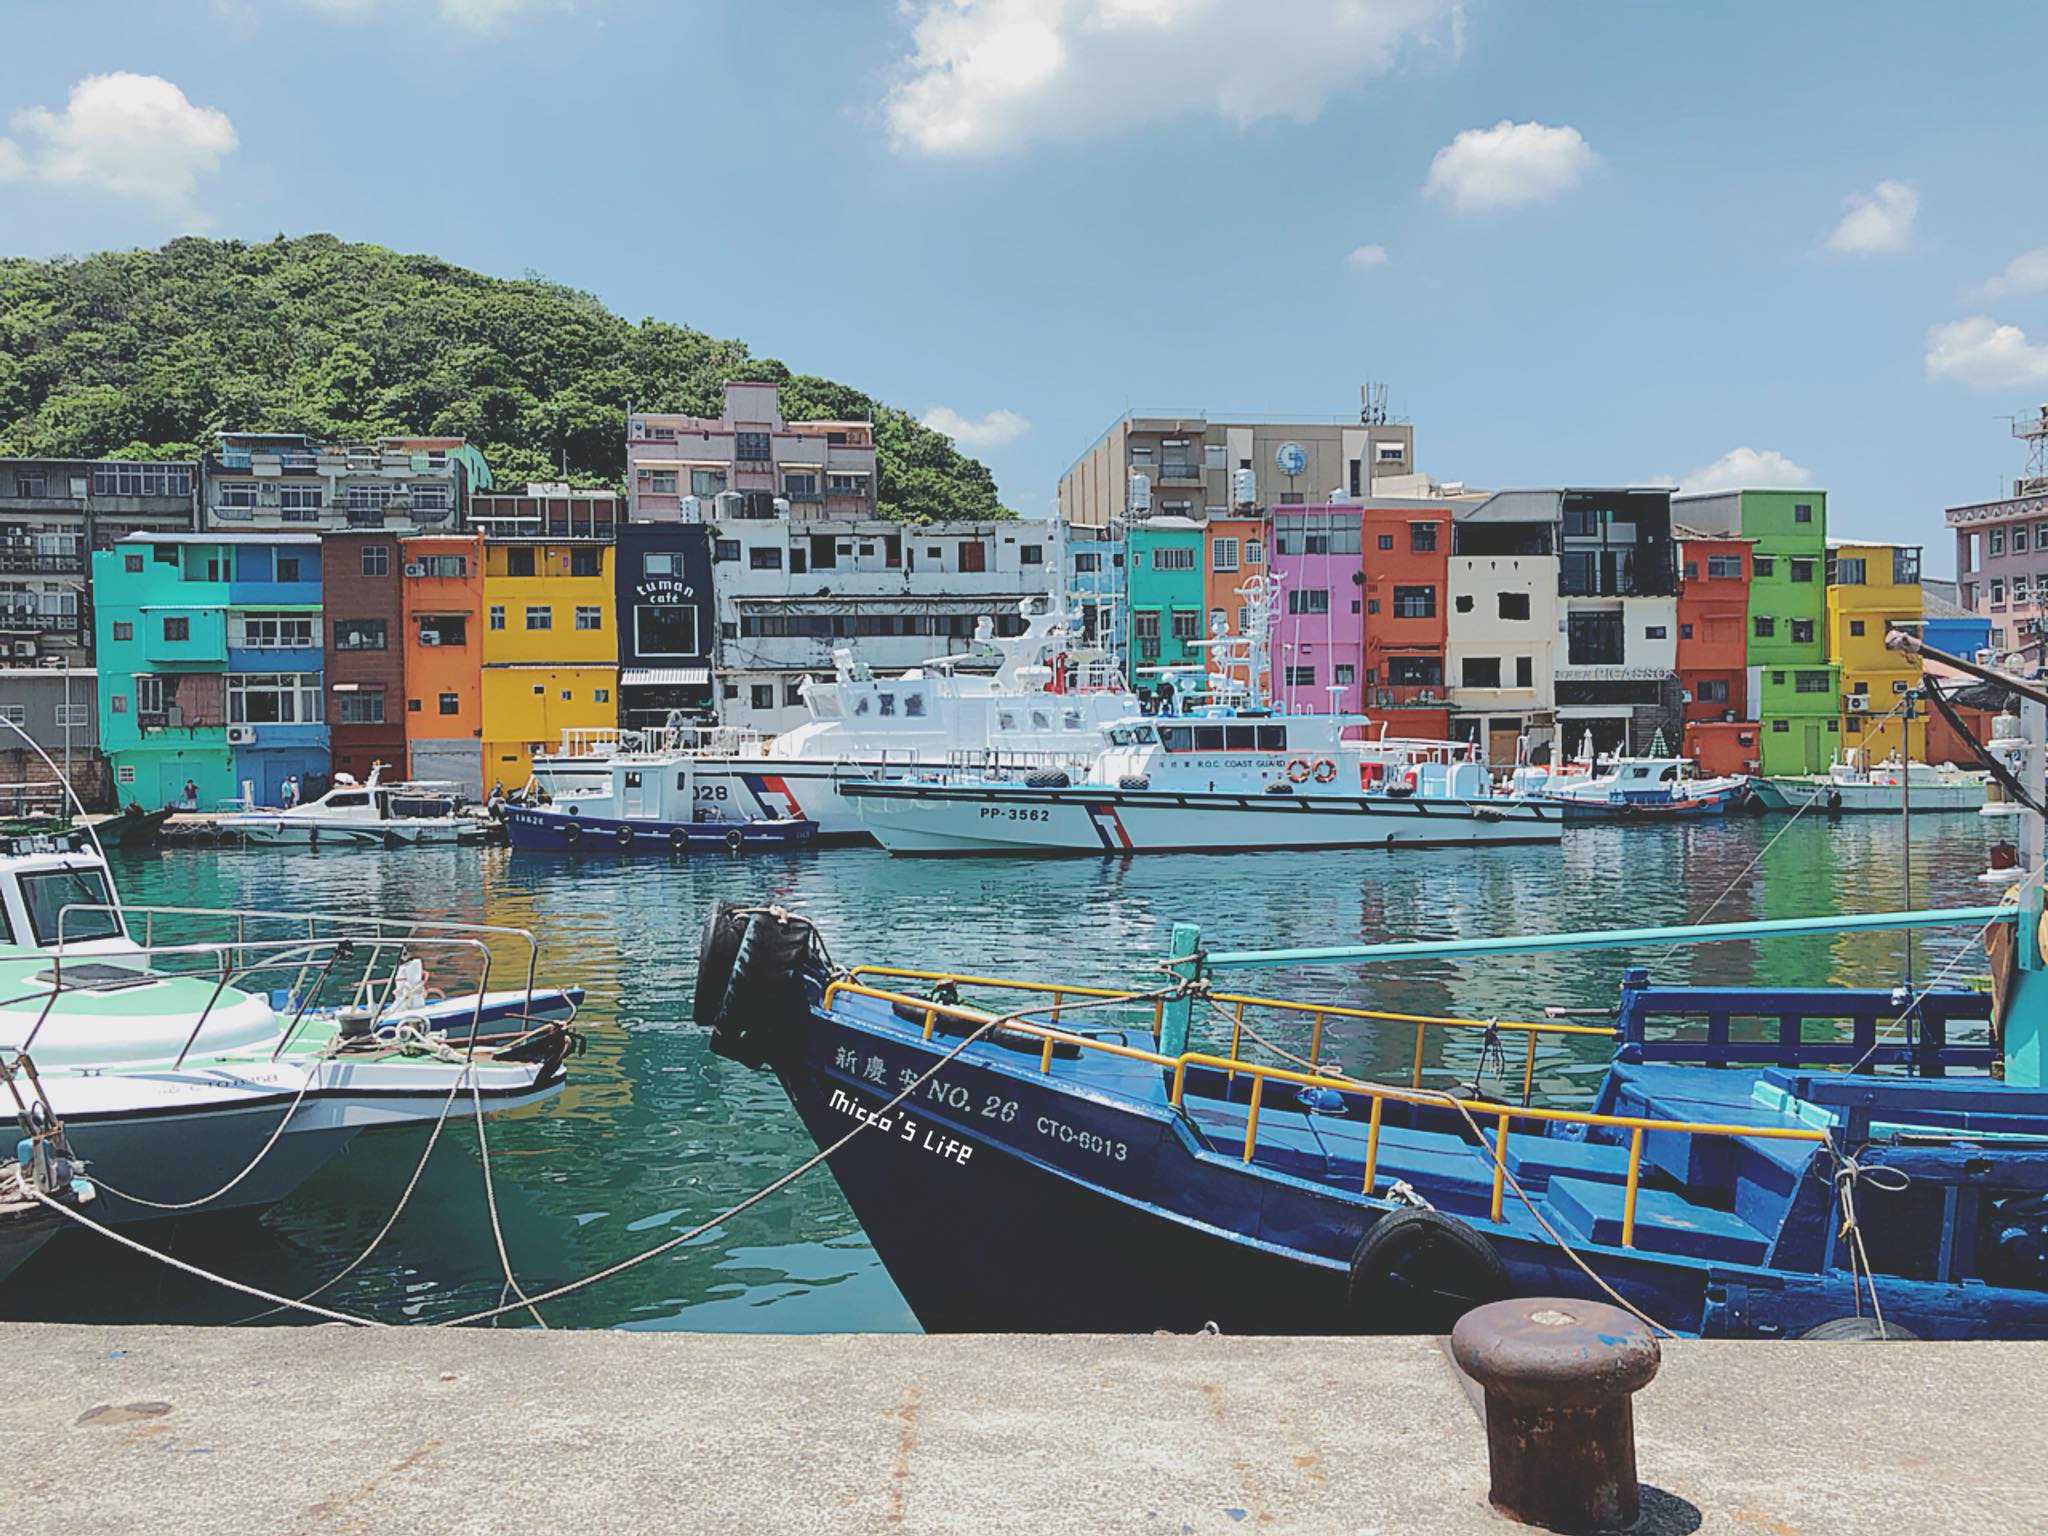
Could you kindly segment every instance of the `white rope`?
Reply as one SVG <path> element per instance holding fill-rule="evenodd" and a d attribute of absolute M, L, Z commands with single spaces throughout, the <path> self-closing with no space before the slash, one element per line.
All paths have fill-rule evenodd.
<path fill-rule="evenodd" d="M 121 1190 L 95 1174 L 91 1177 L 96 1186 L 126 1201 L 155 1210 L 174 1212 L 189 1210 L 209 1204 L 232 1190 L 255 1171 L 279 1142 L 287 1126 L 302 1104 L 318 1075 L 316 1064 L 305 1069 L 305 1078 L 284 1115 L 253 1159 L 223 1185 L 211 1193 L 193 1200 L 178 1202 L 160 1202 Z"/>
<path fill-rule="evenodd" d="M 205 1270 L 140 1242 L 87 1217 L 81 1212 L 31 1187 L 26 1192 L 33 1198 L 71 1220 L 127 1248 L 193 1276 L 266 1301 L 321 1317 L 327 1320 L 362 1327 L 384 1328 L 392 1326 L 376 1320 L 343 1313 L 286 1298 Z"/>
<path fill-rule="evenodd" d="M 539 1327 L 546 1331 L 549 1325 L 529 1299 L 514 1275 L 499 1215 L 485 1123 L 485 1117 L 477 1074 L 469 1072 L 479 1148 L 479 1163 L 492 1234 L 507 1287 L 524 1303 Z M 473 1059 L 475 1036 L 473 1025 L 470 1047 Z"/>

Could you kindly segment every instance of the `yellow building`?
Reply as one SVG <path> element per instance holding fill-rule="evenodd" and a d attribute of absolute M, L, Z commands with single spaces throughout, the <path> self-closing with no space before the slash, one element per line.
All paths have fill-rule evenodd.
<path fill-rule="evenodd" d="M 1826 634 L 1828 660 L 1838 663 L 1843 691 L 1841 747 L 1870 765 L 1898 752 L 1907 726 L 1904 716 L 1905 694 L 1921 682 L 1919 660 L 1885 648 L 1884 637 L 1889 628 L 1910 628 L 1917 633 L 1922 617 L 1919 546 L 1829 540 L 1827 549 Z M 1912 759 L 1925 761 L 1925 724 L 1921 706 L 1916 705 L 1906 749 Z"/>
<path fill-rule="evenodd" d="M 565 728 L 615 727 L 618 668 L 612 545 L 597 539 L 545 539 L 492 536 L 484 545 L 482 679 L 481 696 L 484 778 L 513 789 L 527 782 L 534 751 L 556 747 Z"/>

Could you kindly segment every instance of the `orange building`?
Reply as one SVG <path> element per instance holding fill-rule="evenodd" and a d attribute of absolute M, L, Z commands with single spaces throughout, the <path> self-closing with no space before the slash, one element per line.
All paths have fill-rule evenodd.
<path fill-rule="evenodd" d="M 1750 540 L 1677 529 L 1681 579 L 1676 605 L 1675 665 L 1682 693 L 1683 751 L 1709 775 L 1753 774 L 1759 771 L 1758 726 L 1752 715 L 1747 685 L 1748 615 L 1750 600 Z"/>
<path fill-rule="evenodd" d="M 400 541 L 404 560 L 402 593 L 405 695 L 404 719 L 411 777 L 455 781 L 480 797 L 490 787 L 483 782 L 481 684 L 483 557 L 481 536 L 473 534 L 411 536 Z"/>
<path fill-rule="evenodd" d="M 1366 713 L 1384 723 L 1387 735 L 1438 740 L 1448 739 L 1450 710 L 1445 682 L 1445 653 L 1448 625 L 1448 565 L 1451 537 L 1449 502 L 1391 497 L 1361 509 L 1363 705 Z"/>
<path fill-rule="evenodd" d="M 1267 521 L 1261 517 L 1210 518 L 1203 526 L 1204 636 L 1214 633 L 1217 616 L 1224 618 L 1230 635 L 1242 634 L 1243 604 L 1237 590 L 1248 578 L 1266 573 L 1270 542 Z"/>

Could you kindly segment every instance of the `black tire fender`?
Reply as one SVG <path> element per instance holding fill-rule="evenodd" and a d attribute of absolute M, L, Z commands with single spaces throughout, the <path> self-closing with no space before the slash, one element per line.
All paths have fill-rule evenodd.
<path fill-rule="evenodd" d="M 571 820 L 563 828 L 563 836 L 566 842 L 572 846 L 580 843 L 582 839 L 584 830 L 580 823 Z"/>
<path fill-rule="evenodd" d="M 1823 1341 L 1917 1341 L 1919 1336 L 1895 1324 L 1886 1323 L 1881 1331 L 1875 1318 L 1866 1316 L 1846 1316 L 1825 1321 L 1799 1335 L 1802 1340 Z"/>
<path fill-rule="evenodd" d="M 679 853 L 686 852 L 689 845 L 689 838 L 686 830 L 680 826 L 671 829 L 669 836 L 669 843 L 672 851 Z"/>
<path fill-rule="evenodd" d="M 615 831 L 614 839 L 617 846 L 621 849 L 630 848 L 633 844 L 635 835 L 633 829 L 629 826 L 620 825 Z"/>
<path fill-rule="evenodd" d="M 798 1032 L 798 1015 L 806 1006 L 801 969 L 811 946 L 811 925 L 777 912 L 757 909 L 749 917 L 733 960 L 730 977 L 712 1029 L 711 1046 L 715 1052 L 756 1069 L 782 1057 Z"/>
<path fill-rule="evenodd" d="M 1384 1214 L 1364 1232 L 1350 1259 L 1345 1318 L 1350 1332 L 1378 1334 L 1447 1334 L 1465 1311 L 1510 1295 L 1506 1269 L 1490 1241 L 1466 1223 L 1437 1210 L 1413 1207 Z"/>
<path fill-rule="evenodd" d="M 724 999 L 748 916 L 748 909 L 734 901 L 721 900 L 714 902 L 701 927 L 693 1002 L 693 1019 L 705 1028 L 714 1028 Z"/>

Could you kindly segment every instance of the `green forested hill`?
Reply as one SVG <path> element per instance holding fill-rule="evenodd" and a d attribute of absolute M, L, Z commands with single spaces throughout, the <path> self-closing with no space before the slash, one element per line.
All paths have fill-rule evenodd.
<path fill-rule="evenodd" d="M 192 456 L 221 428 L 304 432 L 329 442 L 408 432 L 463 436 L 484 449 L 500 484 L 561 474 L 588 483 L 617 482 L 622 472 L 627 405 L 716 415 L 725 378 L 775 379 L 790 418 L 874 416 L 879 458 L 878 496 L 883 515 L 906 519 L 1003 516 L 990 472 L 941 434 L 851 388 L 750 356 L 745 345 L 653 319 L 630 324 L 589 295 L 538 278 L 499 280 L 435 259 L 316 235 L 257 244 L 182 237 L 157 250 L 101 253 L 77 260 L 0 259 L 0 454 Z"/>

